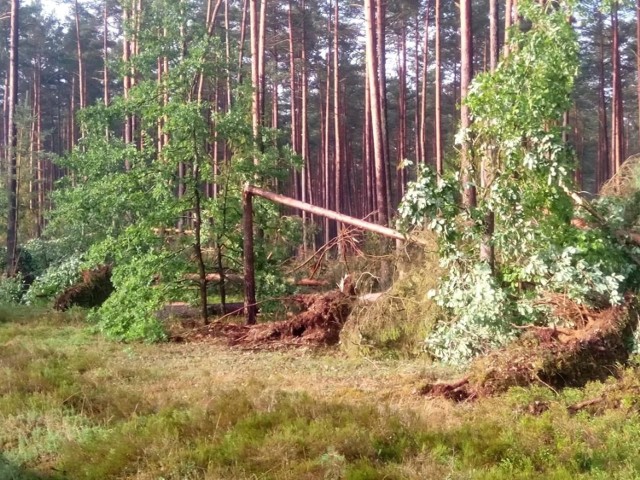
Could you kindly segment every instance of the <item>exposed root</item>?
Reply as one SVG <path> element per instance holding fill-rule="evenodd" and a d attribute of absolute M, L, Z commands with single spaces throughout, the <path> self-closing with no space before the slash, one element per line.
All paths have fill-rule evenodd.
<path fill-rule="evenodd" d="M 637 324 L 638 313 L 635 301 L 629 298 L 624 305 L 600 310 L 589 310 L 584 307 L 563 302 L 565 310 L 571 318 L 562 318 L 578 325 L 575 329 L 544 327 L 531 327 L 516 341 L 507 347 L 480 358 L 472 363 L 469 375 L 461 381 L 445 384 L 439 383 L 425 386 L 421 392 L 430 396 L 438 396 L 458 401 L 499 394 L 514 386 L 522 387 L 538 383 L 554 389 L 566 387 L 582 387 L 589 381 L 602 380 L 616 373 L 621 365 L 627 361 L 629 354 L 626 341 Z"/>
<path fill-rule="evenodd" d="M 79 306 L 87 308 L 96 307 L 102 305 L 111 294 L 114 289 L 111 279 L 112 269 L 110 265 L 105 265 L 91 270 L 86 270 L 82 272 L 82 281 L 70 287 L 57 297 L 54 304 L 54 309 L 61 311 L 65 311 L 74 306 Z"/>
<path fill-rule="evenodd" d="M 230 346 L 253 349 L 258 348 L 278 348 L 296 346 L 326 346 L 338 344 L 340 332 L 350 313 L 355 300 L 353 296 L 337 291 L 324 294 L 310 295 L 298 295 L 292 299 L 304 310 L 290 320 L 253 325 L 251 326 L 225 323 L 218 321 L 197 329 L 187 335 L 180 338 L 180 340 L 195 341 L 211 338 L 223 340 Z"/>

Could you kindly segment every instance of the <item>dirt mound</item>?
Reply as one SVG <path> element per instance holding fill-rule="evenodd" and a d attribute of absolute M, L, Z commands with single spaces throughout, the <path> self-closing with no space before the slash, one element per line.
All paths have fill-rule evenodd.
<path fill-rule="evenodd" d="M 354 301 L 354 297 L 339 291 L 333 291 L 325 294 L 299 295 L 292 299 L 302 311 L 289 320 L 269 323 L 264 323 L 250 326 L 227 323 L 220 321 L 199 328 L 179 337 L 174 337 L 173 341 L 200 341 L 211 338 L 221 340 L 232 346 L 247 348 L 272 348 L 298 346 L 325 346 L 338 344 L 340 332 L 351 312 Z"/>
<path fill-rule="evenodd" d="M 61 311 L 65 311 L 75 305 L 87 308 L 100 306 L 110 296 L 114 289 L 111 279 L 112 267 L 109 265 L 105 265 L 91 270 L 86 270 L 82 272 L 82 281 L 68 288 L 56 298 L 54 305 L 54 309 Z"/>
<path fill-rule="evenodd" d="M 566 387 L 582 387 L 589 381 L 602 380 L 616 373 L 619 366 L 627 361 L 629 356 L 628 340 L 638 321 L 638 311 L 635 299 L 628 298 L 624 305 L 592 310 L 574 303 L 568 299 L 558 300 L 558 296 L 554 296 L 554 302 L 549 304 L 555 315 L 576 327 L 572 328 L 538 327 L 530 326 L 520 338 L 508 347 L 479 358 L 472 364 L 468 376 L 455 382 L 428 384 L 421 391 L 424 395 L 442 397 L 457 401 L 462 401 L 501 393 L 512 387 L 540 383 L 555 389 Z"/>

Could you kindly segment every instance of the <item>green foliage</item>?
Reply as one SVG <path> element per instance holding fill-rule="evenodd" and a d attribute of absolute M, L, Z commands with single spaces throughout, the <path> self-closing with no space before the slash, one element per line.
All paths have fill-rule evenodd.
<path fill-rule="evenodd" d="M 575 2 L 565 1 L 544 4 L 527 0 L 517 5 L 524 22 L 510 33 L 510 54 L 500 62 L 495 72 L 477 75 L 466 99 L 473 121 L 470 131 L 459 132 L 458 141 L 470 144 L 476 164 L 469 173 L 473 179 L 482 165 L 486 180 L 475 182 L 478 193 L 478 207 L 468 209 L 459 207 L 459 188 L 452 177 L 437 178 L 429 169 L 422 171 L 417 181 L 410 185 L 400 210 L 405 225 L 418 225 L 426 221 L 429 228 L 439 233 L 442 269 L 447 273 L 433 294 L 436 302 L 450 314 L 451 323 L 441 323 L 427 339 L 426 346 L 436 358 L 455 364 L 464 364 L 474 356 L 505 344 L 517 334 L 516 324 L 554 321 L 537 301 L 545 292 L 560 292 L 577 301 L 597 306 L 620 303 L 626 290 L 636 283 L 637 272 L 626 251 L 613 238 L 609 232 L 598 229 L 583 231 L 570 224 L 575 212 L 566 188 L 570 188 L 574 154 L 563 142 L 562 114 L 571 107 L 571 95 L 578 66 L 578 51 L 576 35 L 567 19 L 571 14 Z M 485 263 L 479 261 L 480 245 L 485 241 L 485 220 L 490 212 L 495 216 L 495 228 L 490 240 L 496 252 L 495 272 Z M 619 215 L 624 218 L 624 207 L 618 206 Z"/>
<path fill-rule="evenodd" d="M 67 288 L 73 285 L 78 281 L 83 265 L 82 256 L 75 255 L 59 263 L 50 266 L 39 276 L 35 280 L 29 288 L 22 301 L 28 305 L 36 303 L 40 299 L 52 299 L 61 293 Z"/>
<path fill-rule="evenodd" d="M 127 97 L 114 97 L 109 106 L 95 105 L 80 113 L 83 135 L 77 149 L 60 163 L 83 181 L 55 192 L 55 206 L 48 232 L 51 237 L 72 237 L 69 245 L 74 251 L 85 252 L 89 264 L 113 263 L 114 295 L 90 317 L 103 332 L 120 340 L 159 340 L 165 337 L 161 326 L 154 313 L 167 301 L 195 297 L 183 280 L 184 274 L 195 273 L 199 250 L 204 252 L 205 270 L 238 270 L 242 264 L 242 187 L 245 182 L 270 184 L 298 161 L 289 149 L 280 147 L 280 132 L 263 128 L 258 142 L 254 140 L 250 121 L 250 90 L 239 92 L 229 112 L 219 113 L 217 107 L 196 95 L 200 73 L 206 76 L 205 90 L 218 81 L 227 68 L 218 52 L 222 45 L 203 29 L 202 21 L 180 4 L 157 0 L 149 3 L 139 36 L 142 48 L 122 70 L 135 66 L 138 72 L 154 72 L 158 57 L 167 56 L 170 67 L 160 80 L 154 75 L 140 75 Z M 256 201 L 255 220 L 264 238 L 255 252 L 262 296 L 279 295 L 285 291 L 277 271 L 278 267 L 291 253 L 292 238 L 283 239 L 299 229 L 296 223 L 285 217 L 272 205 Z M 127 117 L 135 117 L 140 130 L 135 133 L 138 139 L 128 145 L 114 133 Z M 211 155 L 214 140 L 217 148 L 226 143 L 232 152 L 230 160 L 212 166 Z M 158 152 L 157 141 L 159 118 L 163 136 L 167 140 Z M 194 234 L 197 218 L 201 218 L 199 247 Z M 189 48 L 184 52 L 180 47 L 185 35 L 189 36 Z M 216 139 L 211 134 L 211 119 L 216 123 Z M 191 233 L 174 235 L 176 227 Z M 68 225 L 74 225 L 73 235 L 67 235 Z M 158 39 L 157 31 L 163 31 L 163 38 Z"/>
<path fill-rule="evenodd" d="M 24 294 L 24 282 L 21 274 L 19 274 L 14 277 L 6 277 L 4 276 L 0 277 L 0 304 L 11 305 L 20 303 Z"/>

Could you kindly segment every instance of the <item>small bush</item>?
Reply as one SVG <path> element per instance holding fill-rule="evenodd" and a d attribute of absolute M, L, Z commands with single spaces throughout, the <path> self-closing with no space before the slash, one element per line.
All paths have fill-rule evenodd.
<path fill-rule="evenodd" d="M 58 295 L 67 288 L 75 284 L 78 280 L 82 264 L 82 259 L 80 255 L 75 255 L 62 262 L 48 267 L 41 275 L 37 277 L 27 292 L 24 298 L 24 303 L 29 305 L 33 304 L 39 299 L 51 299 Z"/>
<path fill-rule="evenodd" d="M 19 274 L 14 277 L 0 277 L 0 304 L 16 304 L 20 302 L 24 294 L 24 283 L 22 275 Z"/>

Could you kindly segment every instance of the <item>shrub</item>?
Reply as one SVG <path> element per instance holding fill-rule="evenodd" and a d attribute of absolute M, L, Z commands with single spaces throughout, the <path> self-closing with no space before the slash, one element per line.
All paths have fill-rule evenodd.
<path fill-rule="evenodd" d="M 31 305 L 35 303 L 39 299 L 50 299 L 56 296 L 66 289 L 74 284 L 78 281 L 80 272 L 82 268 L 82 257 L 79 255 L 74 255 L 60 263 L 49 266 L 42 275 L 36 278 L 23 299 L 24 303 Z"/>
<path fill-rule="evenodd" d="M 20 302 L 24 294 L 24 281 L 22 275 L 19 274 L 14 277 L 0 277 L 0 304 L 16 304 Z"/>

